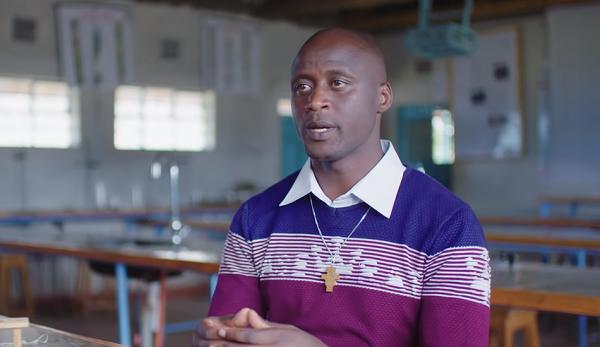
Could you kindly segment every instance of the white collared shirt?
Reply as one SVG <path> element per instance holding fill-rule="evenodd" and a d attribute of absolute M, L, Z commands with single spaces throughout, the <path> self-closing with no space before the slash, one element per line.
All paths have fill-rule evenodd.
<path fill-rule="evenodd" d="M 380 161 L 358 182 L 347 192 L 333 200 L 333 201 L 327 197 L 318 183 L 310 164 L 310 159 L 308 159 L 300 171 L 295 181 L 286 196 L 278 206 L 283 206 L 291 203 L 303 197 L 312 192 L 318 198 L 324 202 L 329 206 L 335 208 L 352 206 L 361 202 L 364 202 L 387 218 L 390 218 L 398 189 L 405 170 L 405 166 L 401 162 L 391 142 L 387 140 L 381 140 L 381 144 L 384 154 Z"/>

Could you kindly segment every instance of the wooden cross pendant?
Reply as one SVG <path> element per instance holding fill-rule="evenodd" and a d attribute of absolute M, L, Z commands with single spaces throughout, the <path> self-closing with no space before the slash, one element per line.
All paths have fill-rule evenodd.
<path fill-rule="evenodd" d="M 321 276 L 321 279 L 325 280 L 326 292 L 333 292 L 334 286 L 336 285 L 336 281 L 341 277 L 337 274 L 336 269 L 334 266 L 331 265 L 327 267 L 326 273 Z"/>

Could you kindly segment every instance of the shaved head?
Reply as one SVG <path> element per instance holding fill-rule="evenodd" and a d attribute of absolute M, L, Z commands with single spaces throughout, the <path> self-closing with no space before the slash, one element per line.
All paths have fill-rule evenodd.
<path fill-rule="evenodd" d="M 291 70 L 292 111 L 298 132 L 313 163 L 313 168 L 319 165 L 341 165 L 356 168 L 361 167 L 370 169 L 382 154 L 380 142 L 380 127 L 382 114 L 390 108 L 393 97 L 391 87 L 387 81 L 386 70 L 382 53 L 372 37 L 366 34 L 344 29 L 333 28 L 319 31 L 309 38 L 300 49 L 293 62 Z"/>
<path fill-rule="evenodd" d="M 292 65 L 292 69 L 295 66 L 300 56 L 308 50 L 315 47 L 324 44 L 331 46 L 343 46 L 352 47 L 362 54 L 370 60 L 369 64 L 372 71 L 375 75 L 379 83 L 387 82 L 387 74 L 383 54 L 381 50 L 373 37 L 366 33 L 340 28 L 327 28 L 319 31 L 312 35 L 301 47 Z"/>

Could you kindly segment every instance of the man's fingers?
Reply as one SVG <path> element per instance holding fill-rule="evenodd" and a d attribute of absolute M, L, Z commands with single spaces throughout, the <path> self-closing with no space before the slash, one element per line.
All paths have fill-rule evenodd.
<path fill-rule="evenodd" d="M 249 345 L 248 344 L 240 343 L 229 341 L 210 341 L 210 343 L 204 347 L 249 347 Z"/>
<path fill-rule="evenodd" d="M 218 328 L 223 327 L 225 326 L 224 322 L 231 319 L 231 317 L 227 316 L 229 317 L 211 317 L 203 318 L 201 322 L 204 328 Z"/>
<path fill-rule="evenodd" d="M 255 329 L 253 328 L 224 328 L 218 330 L 218 336 L 223 339 L 248 345 L 269 345 L 277 342 L 280 337 L 281 333 L 288 330 L 276 328 Z"/>
<path fill-rule="evenodd" d="M 250 328 L 224 328 L 218 330 L 218 336 L 223 339 L 234 342 L 245 344 L 266 344 L 266 342 L 260 340 L 260 335 L 255 334 L 260 331 Z"/>
<path fill-rule="evenodd" d="M 204 331 L 204 336 L 202 336 L 203 339 L 210 340 L 217 340 L 221 338 L 218 335 L 218 330 L 221 328 L 209 328 Z"/>
<path fill-rule="evenodd" d="M 212 340 L 219 339 L 218 334 L 218 330 L 226 326 L 220 317 L 207 317 L 201 321 L 201 326 L 199 326 L 197 333 L 201 339 L 205 339 Z"/>
<path fill-rule="evenodd" d="M 248 315 L 247 313 L 248 321 L 248 325 L 253 328 L 259 328 L 257 329 L 267 328 L 271 327 L 271 323 L 263 319 L 257 312 L 253 310 L 249 310 Z"/>
<path fill-rule="evenodd" d="M 248 327 L 249 325 L 248 316 L 249 312 L 254 310 L 252 310 L 248 308 L 242 308 L 239 312 L 234 315 L 228 323 L 227 325 L 231 327 L 244 328 Z"/>

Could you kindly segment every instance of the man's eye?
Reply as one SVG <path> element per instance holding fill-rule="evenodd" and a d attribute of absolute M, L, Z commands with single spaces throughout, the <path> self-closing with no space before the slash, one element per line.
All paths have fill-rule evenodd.
<path fill-rule="evenodd" d="M 298 93 L 305 93 L 309 91 L 310 91 L 311 87 L 309 85 L 300 83 L 301 84 L 297 84 L 294 89 Z"/>
<path fill-rule="evenodd" d="M 346 82 L 342 80 L 335 80 L 332 82 L 332 86 L 338 88 L 342 87 L 346 85 Z"/>

